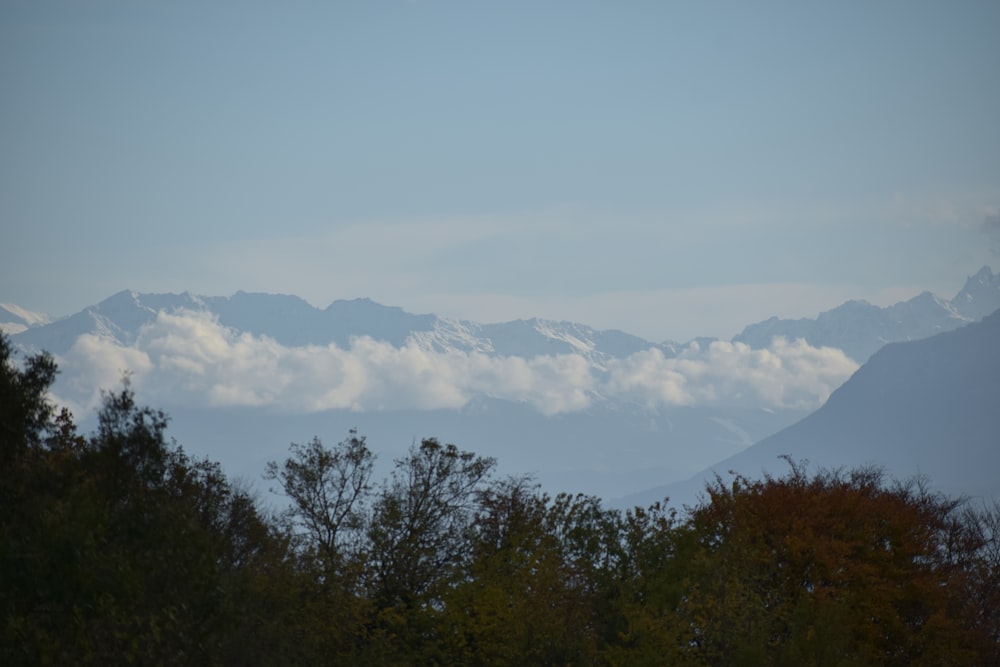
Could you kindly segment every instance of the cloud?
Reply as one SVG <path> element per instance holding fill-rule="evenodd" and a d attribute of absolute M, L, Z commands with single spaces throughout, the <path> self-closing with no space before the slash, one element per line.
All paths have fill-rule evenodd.
<path fill-rule="evenodd" d="M 655 348 L 609 363 L 609 378 L 606 386 L 611 395 L 638 401 L 650 408 L 678 405 L 755 406 L 773 408 L 805 408 L 818 406 L 857 369 L 858 365 L 841 351 L 831 348 L 814 348 L 802 340 L 791 342 L 777 337 L 768 349 L 752 349 L 745 344 L 716 341 L 704 347 L 693 342 L 675 358 L 669 358 Z"/>
<path fill-rule="evenodd" d="M 598 396 L 643 404 L 651 409 L 693 405 L 783 407 L 817 406 L 858 367 L 840 351 L 777 339 L 767 350 L 754 350 L 742 344 L 716 342 L 704 347 L 693 344 L 671 359 L 655 348 L 611 361 L 603 371 L 578 354 L 546 355 L 529 358 L 496 356 L 477 352 L 428 350 L 411 341 L 400 347 L 368 337 L 354 338 L 346 349 L 335 345 L 286 347 L 267 337 L 257 337 L 221 326 L 210 314 L 199 312 L 160 313 L 155 321 L 143 328 L 134 344 L 127 347 L 112 339 L 93 335 L 82 336 L 60 362 L 65 374 L 57 386 L 57 397 L 76 410 L 93 408 L 99 400 L 99 388 L 114 388 L 127 371 L 143 401 L 155 405 L 257 406 L 296 414 L 335 409 L 372 410 L 461 408 L 477 395 L 522 402 L 549 416 L 589 408 Z"/>
<path fill-rule="evenodd" d="M 99 388 L 113 388 L 127 370 L 146 401 L 156 404 L 205 404 L 213 406 L 265 406 L 291 412 L 313 412 L 330 409 L 373 410 L 459 408 L 477 394 L 528 402 L 546 415 L 588 407 L 594 382 L 587 361 L 577 355 L 546 356 L 527 359 L 461 352 L 433 352 L 410 343 L 399 348 L 367 337 L 354 338 L 346 350 L 335 345 L 286 347 L 269 338 L 252 336 L 225 328 L 206 312 L 160 313 L 155 322 L 142 328 L 134 346 L 124 346 L 111 338 L 83 335 L 60 362 L 66 377 L 58 386 L 59 398 L 76 407 L 92 408 L 99 401 Z"/>
<path fill-rule="evenodd" d="M 119 385 L 126 374 L 134 381 L 142 383 L 146 376 L 155 370 L 154 363 L 147 354 L 138 348 L 119 345 L 103 337 L 91 334 L 84 334 L 79 337 L 66 355 L 58 359 L 60 373 L 55 386 L 55 399 L 58 404 L 66 406 L 76 415 L 86 414 L 99 404 L 102 389 L 112 389 Z"/>

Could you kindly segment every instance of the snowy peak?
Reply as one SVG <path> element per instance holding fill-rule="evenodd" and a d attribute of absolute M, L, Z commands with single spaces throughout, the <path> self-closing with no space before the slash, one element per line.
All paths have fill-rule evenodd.
<path fill-rule="evenodd" d="M 950 303 L 960 315 L 973 320 L 979 320 L 1000 308 L 1000 274 L 994 274 L 989 267 L 985 266 L 974 275 L 968 278 L 964 286 Z"/>
<path fill-rule="evenodd" d="M 865 301 L 849 301 L 812 319 L 780 319 L 775 317 L 747 326 L 734 340 L 758 348 L 766 347 L 774 337 L 781 336 L 791 339 L 802 338 L 812 345 L 839 348 L 857 361 L 864 362 L 886 343 L 921 339 L 954 329 L 978 320 L 1000 308 L 1000 279 L 987 267 L 983 267 L 950 302 L 927 291 L 907 300 L 882 309 Z"/>
<path fill-rule="evenodd" d="M 112 339 L 124 345 L 133 345 L 143 327 L 155 321 L 159 313 L 190 311 L 207 313 L 225 327 L 259 337 L 268 337 L 286 346 L 316 345 L 323 346 L 334 344 L 347 350 L 356 337 L 368 337 L 400 347 L 410 344 L 429 351 L 460 351 L 530 358 L 544 355 L 579 354 L 599 366 L 610 357 L 622 357 L 657 345 L 619 331 L 598 331 L 580 324 L 537 319 L 488 324 L 442 318 L 431 314 L 412 314 L 398 307 L 385 306 L 366 298 L 334 301 L 322 311 L 296 296 L 239 292 L 229 297 L 213 297 L 184 294 L 145 294 L 124 290 L 64 320 L 30 330 L 21 329 L 16 341 L 22 346 L 63 355 L 80 335 L 90 334 Z"/>
<path fill-rule="evenodd" d="M 29 311 L 13 304 L 0 303 L 0 330 L 9 335 L 19 333 L 33 327 L 42 326 L 51 322 L 52 318 L 46 314 Z"/>
<path fill-rule="evenodd" d="M 0 326 L 23 346 L 62 355 L 83 334 L 99 335 L 131 346 L 143 327 L 155 321 L 159 314 L 184 310 L 207 313 L 223 326 L 239 332 L 272 339 L 285 346 L 331 345 L 349 349 L 353 339 L 365 336 L 400 347 L 410 344 L 429 351 L 458 351 L 527 358 L 568 354 L 579 354 L 600 369 L 609 361 L 656 347 L 668 358 L 677 356 L 679 347 L 671 343 L 657 344 L 617 330 L 596 330 L 582 324 L 536 318 L 486 324 L 442 318 L 432 314 L 412 314 L 398 307 L 382 305 L 366 298 L 335 301 L 322 310 L 294 295 L 239 292 L 227 297 L 210 297 L 189 294 L 146 294 L 125 290 L 58 322 L 13 306 L 0 306 Z M 747 326 L 733 341 L 744 343 L 755 349 L 767 348 L 775 337 L 806 340 L 812 346 L 837 348 L 861 363 L 886 343 L 919 339 L 955 329 L 1000 308 L 1000 277 L 984 266 L 950 302 L 927 292 L 883 309 L 864 301 L 849 301 L 812 319 L 770 319 Z"/>

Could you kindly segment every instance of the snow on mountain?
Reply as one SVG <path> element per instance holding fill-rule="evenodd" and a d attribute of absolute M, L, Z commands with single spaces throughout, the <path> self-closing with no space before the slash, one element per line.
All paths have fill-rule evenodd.
<path fill-rule="evenodd" d="M 13 304 L 0 303 L 0 330 L 10 335 L 22 332 L 30 328 L 38 326 L 42 326 L 51 322 L 52 318 L 46 314 L 29 311 Z"/>
<path fill-rule="evenodd" d="M 885 310 L 856 300 L 809 320 L 771 320 L 747 328 L 743 341 L 698 340 L 687 344 L 653 343 L 617 330 L 598 331 L 583 324 L 537 319 L 485 324 L 410 312 L 366 299 L 339 300 L 320 310 L 296 296 L 239 292 L 228 297 L 120 292 L 69 317 L 45 324 L 40 318 L 11 338 L 23 350 L 55 353 L 62 371 L 55 387 L 56 398 L 82 416 L 93 412 L 102 388 L 113 388 L 127 370 L 142 400 L 175 416 L 174 434 L 194 451 L 217 458 L 238 474 L 259 475 L 259 461 L 280 456 L 289 439 L 342 436 L 348 428 L 358 427 L 384 449 L 431 435 L 501 459 L 509 473 L 535 472 L 549 489 L 581 491 L 612 498 L 689 475 L 795 422 L 820 404 L 858 368 L 836 346 L 863 355 L 891 340 L 915 338 L 962 324 L 999 293 L 992 272 L 984 268 L 951 303 L 926 293 Z"/>
<path fill-rule="evenodd" d="M 12 337 L 16 344 L 33 351 L 46 351 L 56 355 L 63 354 L 70 349 L 81 335 L 90 334 L 115 340 L 126 346 L 133 343 L 141 327 L 155 320 L 159 310 L 167 308 L 193 307 L 198 301 L 189 295 L 140 295 L 134 291 L 125 290 L 110 297 L 73 315 L 45 325 L 31 328 Z"/>
<path fill-rule="evenodd" d="M 955 310 L 961 315 L 972 320 L 980 320 L 1000 307 L 1000 274 L 993 274 L 989 267 L 984 266 L 981 270 L 969 279 L 951 302 Z"/>
<path fill-rule="evenodd" d="M 902 480 L 924 474 L 934 489 L 954 495 L 1000 497 L 1000 309 L 981 321 L 919 341 L 889 344 L 876 353 L 854 376 L 832 394 L 824 406 L 798 422 L 682 482 L 662 486 L 620 500 L 623 505 L 643 504 L 669 496 L 675 506 L 692 503 L 716 473 L 729 480 L 730 470 L 756 480 L 764 471 L 781 476 L 788 466 L 778 458 L 785 454 L 800 462 L 808 461 L 812 467 L 848 468 L 870 464 L 883 465 L 892 476 Z"/>
<path fill-rule="evenodd" d="M 674 350 L 619 331 L 598 331 L 581 324 L 535 319 L 493 324 L 482 324 L 439 317 L 431 314 L 411 314 L 398 307 L 384 306 L 369 299 L 337 300 L 321 311 L 296 296 L 238 292 L 230 297 L 207 297 L 188 294 L 141 294 L 131 291 L 123 291 L 64 320 L 29 331 L 22 330 L 15 341 L 26 348 L 64 354 L 80 335 L 87 333 L 112 339 L 123 345 L 132 345 L 143 327 L 152 323 L 160 312 L 171 313 L 190 311 L 210 314 L 220 325 L 256 336 L 266 336 L 286 346 L 335 344 L 346 350 L 352 338 L 364 336 L 399 347 L 408 343 L 429 351 L 463 351 L 529 358 L 544 355 L 579 354 L 600 366 L 607 358 L 624 357 L 641 350 L 657 347 L 674 357 Z"/>
<path fill-rule="evenodd" d="M 239 292 L 229 297 L 211 297 L 182 294 L 142 294 L 126 290 L 59 322 L 12 306 L 0 306 L 0 320 L 8 334 L 17 334 L 17 343 L 27 348 L 61 354 L 67 351 L 79 336 L 86 333 L 110 338 L 126 346 L 134 343 L 142 327 L 151 324 L 161 312 L 191 311 L 210 314 L 222 326 L 257 336 L 265 336 L 287 346 L 335 344 L 346 349 L 353 337 L 366 336 L 400 347 L 408 343 L 429 351 L 462 351 L 528 358 L 543 355 L 579 354 L 600 369 L 611 359 L 621 359 L 645 350 L 656 349 L 669 359 L 677 356 L 688 346 L 670 342 L 654 343 L 618 330 L 597 331 L 583 324 L 535 319 L 486 324 L 443 318 L 430 314 L 411 314 L 398 307 L 385 306 L 368 299 L 339 300 L 320 310 L 296 296 Z M 887 342 L 915 340 L 957 328 L 1000 307 L 1000 277 L 984 266 L 950 302 L 927 292 L 883 309 L 863 301 L 849 301 L 812 319 L 770 319 L 747 326 L 732 342 L 746 343 L 752 349 L 767 349 L 778 335 L 790 341 L 801 338 L 816 347 L 831 347 L 845 351 L 851 357 L 862 362 Z M 699 346 L 706 349 L 713 341 L 699 340 Z"/>
<path fill-rule="evenodd" d="M 791 339 L 802 338 L 815 346 L 825 346 L 840 349 L 859 362 L 863 362 L 887 343 L 919 339 L 955 329 L 976 320 L 1000 308 L 1000 275 L 994 275 L 989 267 L 983 267 L 977 274 L 969 278 L 960 292 L 950 301 L 944 300 L 926 291 L 906 301 L 882 308 L 863 301 L 849 301 L 812 319 L 781 319 L 774 317 L 748 326 L 732 340 L 758 348 L 766 347 L 776 335 Z"/>
<path fill-rule="evenodd" d="M 173 433 L 194 450 L 219 459 L 230 469 L 254 477 L 255 470 L 246 466 L 262 457 L 278 457 L 302 423 L 329 437 L 331 424 L 341 424 L 334 437 L 357 425 L 384 449 L 432 435 L 502 459 L 509 473 L 534 472 L 552 488 L 588 492 L 610 497 L 647 484 L 688 474 L 800 418 L 818 393 L 823 398 L 855 369 L 843 355 L 795 347 L 755 352 L 729 343 L 668 347 L 617 331 L 598 331 L 581 324 L 537 319 L 487 324 L 410 313 L 365 299 L 338 301 L 321 310 L 294 296 L 238 293 L 226 298 L 184 294 L 140 294 L 126 290 L 61 321 L 14 335 L 14 343 L 27 351 L 47 350 L 55 354 L 62 370 L 55 387 L 56 398 L 80 416 L 91 414 L 103 388 L 114 388 L 127 370 L 141 399 L 175 416 Z"/>

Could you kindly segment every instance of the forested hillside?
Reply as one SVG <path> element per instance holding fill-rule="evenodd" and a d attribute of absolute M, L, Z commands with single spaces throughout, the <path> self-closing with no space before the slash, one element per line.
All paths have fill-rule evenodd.
<path fill-rule="evenodd" d="M 808 473 L 792 460 L 786 476 L 710 483 L 703 502 L 681 516 L 657 504 L 624 512 L 608 509 L 594 496 L 545 494 L 528 478 L 499 478 L 493 459 L 430 439 L 414 445 L 383 480 L 374 479 L 374 455 L 362 435 L 353 432 L 336 445 L 313 439 L 262 470 L 284 509 L 277 514 L 224 475 L 216 463 L 191 458 L 167 436 L 168 416 L 139 404 L 129 385 L 105 395 L 94 434 L 80 435 L 70 414 L 45 398 L 58 369 L 45 354 L 16 361 L 7 338 L 0 341 L 0 664 L 20 664 L 683 665 L 1000 665 L 1000 506 L 977 506 L 935 494 L 919 484 L 889 481 L 876 469 Z"/>

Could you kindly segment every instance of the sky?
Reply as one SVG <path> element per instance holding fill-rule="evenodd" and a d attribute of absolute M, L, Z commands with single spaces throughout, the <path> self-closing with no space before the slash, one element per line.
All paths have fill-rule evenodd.
<path fill-rule="evenodd" d="M 408 310 L 490 322 L 537 316 L 620 329 L 657 341 L 734 335 L 746 324 L 772 316 L 811 317 L 852 297 L 886 305 L 928 289 L 949 299 L 981 265 L 1000 267 L 1000 2 L 976 2 L 479 2 L 395 1 L 285 2 L 154 0 L 5 0 L 0 15 L 0 301 L 59 316 L 73 313 L 121 290 L 228 295 L 238 290 L 297 294 L 320 308 L 337 299 L 364 297 Z"/>

